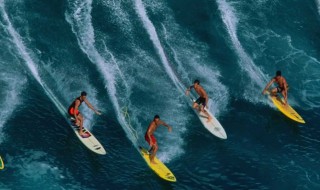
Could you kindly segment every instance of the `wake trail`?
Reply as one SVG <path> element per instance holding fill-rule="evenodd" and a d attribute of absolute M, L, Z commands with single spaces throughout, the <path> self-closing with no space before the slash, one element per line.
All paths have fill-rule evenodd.
<path fill-rule="evenodd" d="M 315 0 L 317 5 L 318 13 L 320 16 L 320 0 Z"/>
<path fill-rule="evenodd" d="M 119 72 L 121 77 L 123 77 L 113 56 L 106 46 L 105 49 L 110 56 L 111 56 L 111 60 L 106 60 L 98 51 L 95 46 L 95 40 L 94 29 L 92 25 L 91 10 L 92 12 L 92 0 L 79 0 L 77 1 L 68 1 L 70 10 L 66 12 L 65 17 L 67 22 L 69 23 L 81 49 L 88 57 L 91 62 L 95 65 L 103 77 L 103 81 L 108 94 L 111 99 L 112 105 L 116 113 L 117 119 L 124 130 L 127 136 L 135 146 L 137 148 L 138 142 L 137 144 L 138 139 L 137 138 L 136 133 L 130 125 L 126 122 L 126 118 L 123 116 L 119 101 L 117 97 L 117 93 L 116 84 L 117 84 L 115 71 Z"/>
<path fill-rule="evenodd" d="M 6 29 L 11 37 L 12 37 L 12 41 L 15 45 L 22 58 L 25 62 L 27 67 L 30 71 L 32 75 L 41 86 L 48 97 L 52 100 L 54 104 L 62 115 L 65 116 L 67 115 L 66 109 L 59 101 L 52 92 L 45 84 L 42 80 L 39 74 L 38 69 L 36 65 L 29 54 L 27 49 L 23 43 L 23 41 L 20 36 L 15 30 L 5 10 L 5 6 L 3 1 L 0 2 L 0 4 L 1 14 L 5 23 L 7 27 Z"/>
<path fill-rule="evenodd" d="M 5 84 L 6 90 L 1 93 L 0 108 L 1 109 L 0 116 L 0 145 L 4 138 L 4 134 L 1 132 L 4 126 L 4 125 L 12 114 L 15 108 L 19 105 L 20 101 L 20 95 L 19 93 L 23 90 L 24 86 L 26 83 L 26 78 L 17 78 L 15 73 L 0 73 L 1 83 L 2 85 L 2 81 Z"/>
<path fill-rule="evenodd" d="M 230 38 L 235 51 L 240 60 L 239 62 L 241 67 L 246 73 L 250 78 L 253 83 L 262 89 L 264 87 L 268 80 L 259 67 L 256 66 L 251 58 L 245 51 L 237 36 L 237 26 L 239 21 L 236 14 L 235 15 L 235 10 L 230 3 L 229 3 L 225 0 L 217 0 L 218 5 L 218 9 L 220 10 L 223 22 L 224 23 Z"/>
<path fill-rule="evenodd" d="M 141 0 L 135 0 L 135 9 L 149 35 L 150 39 L 152 42 L 158 53 L 167 73 L 174 84 L 181 93 L 184 94 L 184 91 L 185 87 L 178 78 L 175 74 L 175 73 L 171 67 L 166 55 L 162 46 L 155 28 L 153 24 L 148 17 L 144 6 Z"/>
<path fill-rule="evenodd" d="M 167 30 L 163 23 L 162 26 L 164 32 L 166 44 L 167 44 L 173 54 L 173 57 L 174 61 L 178 64 L 178 70 L 179 70 L 183 73 L 183 77 L 182 78 L 187 81 L 188 81 L 189 85 L 190 84 L 192 83 L 188 76 L 186 71 L 183 67 L 182 63 L 179 59 L 176 51 L 171 45 L 169 42 L 167 35 Z"/>

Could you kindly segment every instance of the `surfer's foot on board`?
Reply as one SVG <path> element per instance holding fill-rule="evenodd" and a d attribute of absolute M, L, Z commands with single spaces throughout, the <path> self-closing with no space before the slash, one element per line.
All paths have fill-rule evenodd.
<path fill-rule="evenodd" d="M 80 136 L 82 136 L 86 135 L 84 131 L 79 131 L 81 130 L 78 131 Z"/>
<path fill-rule="evenodd" d="M 91 136 L 87 133 L 83 133 L 79 135 L 83 138 L 87 138 Z"/>
<path fill-rule="evenodd" d="M 206 120 L 207 123 L 211 122 L 212 118 L 210 117 L 209 116 L 207 122 Z"/>
<path fill-rule="evenodd" d="M 154 161 L 154 157 L 149 156 L 150 162 L 152 164 L 158 164 Z"/>

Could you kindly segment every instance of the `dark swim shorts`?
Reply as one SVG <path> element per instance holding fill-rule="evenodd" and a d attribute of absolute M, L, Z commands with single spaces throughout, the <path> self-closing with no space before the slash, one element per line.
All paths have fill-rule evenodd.
<path fill-rule="evenodd" d="M 277 92 L 277 93 L 281 93 L 284 89 L 284 87 L 282 87 L 278 86 L 277 88 L 276 86 Z M 290 86 L 287 86 L 287 90 L 289 87 Z"/>
<path fill-rule="evenodd" d="M 206 105 L 206 99 L 202 97 L 199 97 L 195 102 L 200 105 L 200 104 L 203 105 L 204 108 Z"/>

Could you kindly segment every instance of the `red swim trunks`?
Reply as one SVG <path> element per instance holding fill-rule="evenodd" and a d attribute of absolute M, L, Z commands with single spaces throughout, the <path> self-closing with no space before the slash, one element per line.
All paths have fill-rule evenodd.
<path fill-rule="evenodd" d="M 155 137 L 153 136 L 155 135 L 152 135 L 150 136 L 153 144 L 155 144 L 157 142 Z M 150 146 L 151 142 L 147 134 L 145 134 L 145 139 L 148 143 Z"/>
<path fill-rule="evenodd" d="M 69 109 L 68 112 L 70 116 L 74 117 L 74 108 L 73 107 Z M 76 113 L 77 117 L 80 113 L 79 110 L 77 110 Z"/>

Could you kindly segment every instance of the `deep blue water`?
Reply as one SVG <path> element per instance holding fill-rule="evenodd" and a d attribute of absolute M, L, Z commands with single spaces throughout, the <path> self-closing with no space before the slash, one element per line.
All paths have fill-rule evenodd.
<path fill-rule="evenodd" d="M 5 169 L 0 172 L 0 189 L 207 189 L 320 189 L 320 138 L 319 122 L 320 110 L 320 0 L 202 0 L 198 1 L 186 0 L 163 1 L 151 0 L 99 0 L 54 0 L 0 0 L 0 111 L 0 154 L 5 162 Z M 80 108 L 86 119 L 86 125 L 106 149 L 107 155 L 101 156 L 92 152 L 82 145 L 69 127 L 64 114 L 65 109 L 83 90 L 87 91 L 89 101 L 104 114 L 98 117 L 84 105 Z M 155 131 L 159 146 L 158 157 L 170 168 L 177 178 L 177 183 L 164 182 L 148 168 L 137 149 L 138 144 L 147 147 L 144 137 L 145 130 L 155 114 L 159 114 L 163 120 L 174 128 L 170 134 L 164 126 Z M 220 140 L 206 130 L 187 103 L 184 92 L 194 79 L 199 79 L 210 96 L 210 109 L 225 128 L 228 140 Z M 290 86 L 289 102 L 305 120 L 306 124 L 295 123 L 279 112 L 260 92 L 277 70 L 281 70 Z"/>

